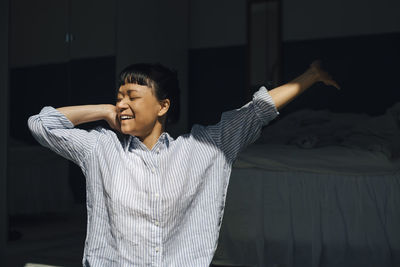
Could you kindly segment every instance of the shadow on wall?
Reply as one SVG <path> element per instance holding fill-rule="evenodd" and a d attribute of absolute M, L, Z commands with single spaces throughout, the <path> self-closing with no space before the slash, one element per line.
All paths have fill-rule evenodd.
<path fill-rule="evenodd" d="M 399 73 L 398 63 L 400 59 L 400 33 L 385 34 L 303 41 L 284 42 L 284 80 L 288 81 L 296 76 L 315 59 L 322 59 L 324 67 L 328 70 L 341 86 L 343 90 L 339 91 L 332 87 L 327 87 L 321 83 L 307 91 L 297 99 L 282 110 L 283 115 L 302 108 L 327 109 L 336 112 L 345 112 L 366 113 L 370 115 L 379 115 L 384 113 L 386 109 L 400 100 L 400 86 L 397 80 Z"/>

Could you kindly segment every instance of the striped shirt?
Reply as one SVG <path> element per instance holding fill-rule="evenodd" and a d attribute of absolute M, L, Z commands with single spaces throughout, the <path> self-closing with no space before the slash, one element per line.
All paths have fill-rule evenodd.
<path fill-rule="evenodd" d="M 211 126 L 194 125 L 189 133 L 174 139 L 167 133 L 162 133 L 154 147 L 150 150 L 136 137 L 122 134 L 100 127 L 88 131 L 76 128 L 62 113 L 51 107 L 44 107 L 39 114 L 29 117 L 28 126 L 38 142 L 79 165 L 86 177 L 87 202 L 87 232 L 83 257 L 83 266 L 175 266 L 202 267 L 209 266 L 215 252 L 224 211 L 227 188 L 233 162 L 241 150 L 259 137 L 262 126 L 267 124 L 279 114 L 266 88 L 262 86 L 253 96 L 253 100 L 241 108 L 223 113 L 220 122 Z"/>

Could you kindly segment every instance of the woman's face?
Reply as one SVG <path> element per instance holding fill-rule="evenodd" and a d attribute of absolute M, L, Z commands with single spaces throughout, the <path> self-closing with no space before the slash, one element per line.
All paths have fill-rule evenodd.
<path fill-rule="evenodd" d="M 165 114 L 159 100 L 155 96 L 152 88 L 141 85 L 128 83 L 120 87 L 118 92 L 116 105 L 118 116 L 121 126 L 121 133 L 128 134 L 141 138 L 147 136 L 151 133 L 159 118 L 161 116 Z"/>

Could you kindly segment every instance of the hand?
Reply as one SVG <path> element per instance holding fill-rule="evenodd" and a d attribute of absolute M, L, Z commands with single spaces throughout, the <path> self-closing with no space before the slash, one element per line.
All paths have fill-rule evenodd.
<path fill-rule="evenodd" d="M 121 127 L 120 122 L 118 118 L 118 114 L 115 105 L 107 105 L 108 110 L 107 111 L 107 115 L 105 119 L 111 128 L 120 132 L 121 132 Z"/>
<path fill-rule="evenodd" d="M 316 60 L 311 63 L 309 70 L 317 77 L 317 81 L 321 81 L 322 82 L 326 85 L 329 86 L 333 86 L 337 88 L 337 89 L 341 89 L 341 88 L 335 80 L 334 81 L 330 74 L 322 69 L 320 60 Z"/>

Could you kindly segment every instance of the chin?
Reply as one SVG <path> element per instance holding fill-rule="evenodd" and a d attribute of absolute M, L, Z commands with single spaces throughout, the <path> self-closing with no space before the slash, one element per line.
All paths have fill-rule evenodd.
<path fill-rule="evenodd" d="M 132 136 L 132 130 L 127 127 L 121 127 L 121 132 L 124 134 L 131 134 Z"/>
<path fill-rule="evenodd" d="M 134 130 L 127 127 L 123 128 L 122 126 L 121 131 L 122 133 L 127 135 L 138 136 L 138 133 Z"/>

